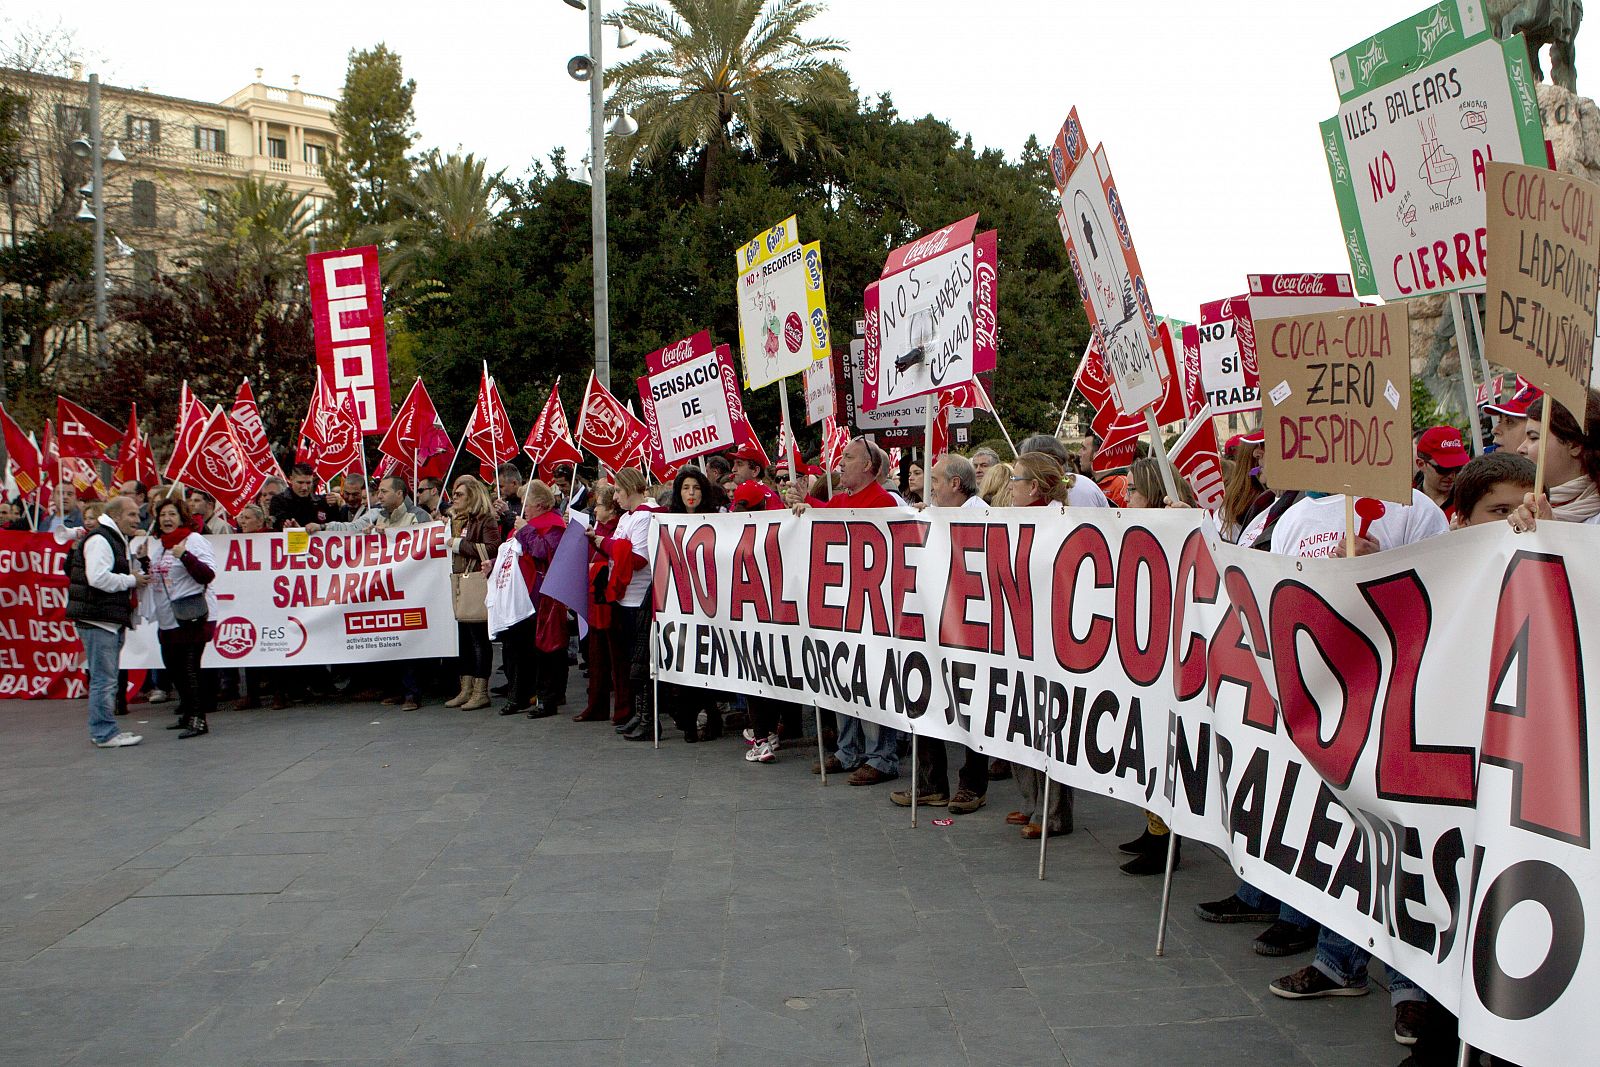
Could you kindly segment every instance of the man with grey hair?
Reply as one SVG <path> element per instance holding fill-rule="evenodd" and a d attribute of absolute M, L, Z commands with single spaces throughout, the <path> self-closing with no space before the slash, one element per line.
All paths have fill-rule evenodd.
<path fill-rule="evenodd" d="M 971 464 L 974 468 L 977 480 L 980 484 L 990 468 L 1001 460 L 998 453 L 992 448 L 986 446 L 979 448 L 971 454 Z"/>
<path fill-rule="evenodd" d="M 107 504 L 100 523 L 67 554 L 68 597 L 65 615 L 76 623 L 85 653 L 85 667 L 88 674 L 88 726 L 92 742 L 103 749 L 138 745 L 142 737 L 119 730 L 115 718 L 120 680 L 118 664 L 126 629 L 135 623 L 131 595 L 148 584 L 148 576 L 129 550 L 129 539 L 138 529 L 138 506 L 132 498 L 118 495 Z"/>
<path fill-rule="evenodd" d="M 900 731 L 889 727 L 879 727 L 877 740 L 870 751 L 866 749 L 865 732 L 860 719 L 841 713 L 838 717 L 838 747 L 835 753 L 813 764 L 813 773 L 820 773 L 825 768 L 832 773 L 851 771 L 849 784 L 856 786 L 874 785 L 898 777 Z M 891 496 L 878 481 L 886 465 L 886 456 L 880 448 L 864 438 L 857 438 L 845 449 L 841 461 L 839 488 L 825 502 L 814 497 L 798 500 L 799 489 L 790 487 L 793 514 L 801 515 L 811 508 L 845 509 L 850 508 L 891 508 L 896 506 Z"/>
<path fill-rule="evenodd" d="M 948 793 L 949 783 L 946 744 L 941 739 L 919 736 L 914 740 L 918 747 L 918 778 L 916 789 L 918 805 L 945 807 L 953 814 L 973 813 L 985 805 L 989 774 L 989 758 L 969 747 L 958 774 L 958 788 L 953 796 Z M 935 508 L 986 508 L 984 502 L 977 495 L 977 479 L 973 464 L 960 455 L 946 454 L 938 459 L 926 482 L 930 501 Z M 897 790 L 891 794 L 890 800 L 899 807 L 911 806 L 912 790 Z"/>

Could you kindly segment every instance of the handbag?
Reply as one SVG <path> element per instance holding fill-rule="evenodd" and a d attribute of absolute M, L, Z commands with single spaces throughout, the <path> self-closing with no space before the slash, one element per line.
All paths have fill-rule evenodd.
<path fill-rule="evenodd" d="M 466 572 L 452 574 L 452 599 L 455 618 L 460 622 L 486 622 L 488 618 L 487 601 L 488 586 L 486 577 L 478 567 Z M 484 547 L 481 543 L 474 543 L 481 561 L 488 559 Z"/>
<path fill-rule="evenodd" d="M 169 601 L 175 619 L 179 622 L 191 622 L 203 620 L 208 616 L 208 605 L 206 596 L 202 593 L 197 593 Z"/>

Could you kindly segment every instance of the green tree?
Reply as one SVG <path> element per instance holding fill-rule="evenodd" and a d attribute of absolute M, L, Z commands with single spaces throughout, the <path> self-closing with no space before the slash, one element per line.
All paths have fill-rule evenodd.
<path fill-rule="evenodd" d="M 382 276 L 391 296 L 388 307 L 399 310 L 416 299 L 443 294 L 429 264 L 452 247 L 485 237 L 507 202 L 504 170 L 488 173 L 486 162 L 471 154 L 442 156 L 434 149 L 421 158 L 414 179 L 398 193 L 402 217 L 372 232 L 383 253 Z"/>
<path fill-rule="evenodd" d="M 221 245 L 209 243 L 201 248 L 221 249 L 230 254 L 261 262 L 304 255 L 307 250 L 315 221 L 305 195 L 291 191 L 286 185 L 255 178 L 248 178 L 229 188 L 217 205 L 217 228 L 221 237 Z"/>
<path fill-rule="evenodd" d="M 847 50 L 844 41 L 802 36 L 802 27 L 825 8 L 812 0 L 667 0 L 666 4 L 633 0 L 611 20 L 663 43 L 607 72 L 614 87 L 611 107 L 632 113 L 640 128 L 636 136 L 612 138 L 614 163 L 656 162 L 678 151 L 699 151 L 703 201 L 714 202 L 722 179 L 722 161 L 740 134 L 756 147 L 775 140 L 787 157 L 795 160 L 808 143 L 827 149 L 828 143 L 805 109 L 805 104 L 849 105 L 852 101 L 846 74 L 825 57 Z"/>
<path fill-rule="evenodd" d="M 349 235 L 364 227 L 388 224 L 399 216 L 397 195 L 410 179 L 410 164 L 406 156 L 415 141 L 413 101 L 416 87 L 414 80 L 403 78 L 401 57 L 381 43 L 370 49 L 350 51 L 346 79 L 333 120 L 340 144 L 324 174 L 334 194 L 335 226 Z"/>

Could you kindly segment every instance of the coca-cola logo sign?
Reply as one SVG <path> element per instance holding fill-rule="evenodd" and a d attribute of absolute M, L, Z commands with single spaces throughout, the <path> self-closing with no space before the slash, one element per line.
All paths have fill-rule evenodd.
<path fill-rule="evenodd" d="M 977 346 L 993 349 L 996 344 L 996 271 L 993 263 L 986 259 L 978 262 L 975 269 L 974 323 Z"/>
<path fill-rule="evenodd" d="M 1246 307 L 1243 312 L 1234 316 L 1234 321 L 1238 346 L 1245 371 L 1252 379 L 1258 376 L 1257 356 L 1253 330 L 1253 321 Z"/>
<path fill-rule="evenodd" d="M 920 239 L 906 246 L 903 259 L 903 265 L 908 267 L 921 261 L 941 254 L 948 248 L 954 227 L 945 227 L 935 233 Z"/>
<path fill-rule="evenodd" d="M 674 344 L 661 349 L 661 362 L 663 367 L 672 367 L 695 356 L 694 347 L 688 337 Z"/>
<path fill-rule="evenodd" d="M 1305 296 L 1325 294 L 1328 290 L 1327 280 L 1326 276 L 1306 273 L 1297 275 L 1273 275 L 1268 278 L 1266 292 L 1271 295 L 1296 295 Z"/>

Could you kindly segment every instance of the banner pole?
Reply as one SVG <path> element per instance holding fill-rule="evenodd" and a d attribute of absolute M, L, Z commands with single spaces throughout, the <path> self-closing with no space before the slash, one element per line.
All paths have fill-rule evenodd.
<path fill-rule="evenodd" d="M 659 751 L 661 734 L 658 693 L 658 665 L 656 659 L 658 643 L 658 622 L 653 613 L 651 628 L 651 715 L 653 727 L 653 747 Z"/>
<path fill-rule="evenodd" d="M 1536 475 L 1534 487 L 1535 499 L 1543 493 L 1545 488 L 1546 452 L 1553 401 L 1547 393 L 1541 400 L 1540 436 L 1536 461 Z"/>
<path fill-rule="evenodd" d="M 820 770 L 821 786 L 826 788 L 827 782 L 826 754 L 820 718 L 820 709 L 816 701 L 813 701 L 814 722 L 816 731 L 819 766 Z"/>
<path fill-rule="evenodd" d="M 774 460 L 774 465 L 781 462 L 794 466 L 791 460 L 797 447 L 792 427 L 786 378 L 781 378 L 777 381 L 784 446 L 790 451 L 790 455 L 780 456 Z M 791 482 L 798 477 L 799 471 L 790 470 Z"/>
<path fill-rule="evenodd" d="M 1043 786 L 1035 815 L 1041 830 L 1038 864 L 1038 880 L 1044 880 L 1046 869 L 1046 846 L 1050 835 L 1048 814 L 1050 803 L 1050 791 L 1052 783 L 1047 771 L 1041 771 Z"/>
<path fill-rule="evenodd" d="M 1017 454 L 1016 447 L 997 411 L 997 407 L 980 379 L 975 376 L 974 380 L 980 393 L 989 406 L 989 413 L 994 419 L 1015 458 Z M 1064 422 L 1065 414 L 1064 408 L 1062 419 L 1058 421 L 1057 431 L 1055 436 L 1059 437 L 1060 428 Z"/>
<path fill-rule="evenodd" d="M 1462 300 L 1470 301 L 1467 312 L 1475 343 L 1479 369 L 1485 383 L 1492 379 L 1492 370 L 1487 358 L 1487 353 L 1483 332 L 1482 313 L 1479 307 L 1477 293 L 1462 294 Z"/>
<path fill-rule="evenodd" d="M 1157 424 L 1153 405 L 1145 408 L 1144 412 L 1151 439 L 1152 450 L 1159 459 L 1159 467 L 1169 502 L 1180 502 L 1182 498 L 1179 492 L 1175 475 Z"/>
<path fill-rule="evenodd" d="M 1347 492 L 1344 496 L 1345 504 L 1345 523 L 1346 527 L 1345 536 L 1345 558 L 1354 558 L 1356 554 L 1356 528 L 1355 497 Z"/>
<path fill-rule="evenodd" d="M 912 738 L 912 770 L 910 787 L 911 801 L 911 825 L 913 829 L 917 827 L 918 773 L 919 767 L 918 738 L 913 731 L 908 730 Z"/>
<path fill-rule="evenodd" d="M 1070 410 L 1070 402 L 1076 393 L 1077 385 L 1076 375 L 1074 377 L 1067 400 L 1064 404 L 1057 425 L 1054 436 L 1059 437 L 1064 426 Z"/>
<path fill-rule="evenodd" d="M 1163 956 L 1167 926 L 1169 917 L 1170 897 L 1174 870 L 1176 861 L 1178 836 L 1169 823 L 1168 830 L 1169 839 L 1165 864 L 1155 954 L 1158 958 Z"/>
<path fill-rule="evenodd" d="M 1476 406 L 1477 389 L 1472 368 L 1471 348 L 1464 319 L 1462 307 L 1465 297 L 1458 294 L 1452 294 L 1447 298 L 1452 312 L 1465 404 L 1471 435 L 1474 455 L 1482 455 L 1484 446 L 1481 423 Z"/>
<path fill-rule="evenodd" d="M 1456 1062 L 1458 1067 L 1470 1067 L 1474 1057 L 1472 1047 L 1462 1040 L 1459 1044 L 1458 1056 Z"/>

